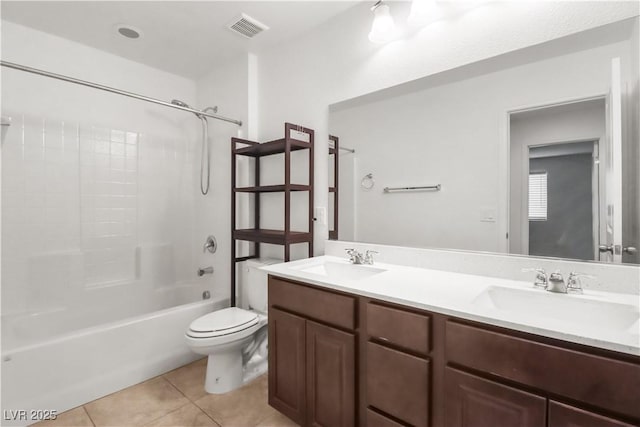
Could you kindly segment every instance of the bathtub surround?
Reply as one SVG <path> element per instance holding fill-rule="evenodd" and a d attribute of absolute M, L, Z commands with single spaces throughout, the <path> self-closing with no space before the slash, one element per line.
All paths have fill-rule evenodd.
<path fill-rule="evenodd" d="M 2 114 L 12 116 L 12 126 L 3 129 L 2 167 L 2 392 L 2 408 L 55 408 L 62 411 L 187 363 L 195 357 L 183 342 L 183 332 L 193 318 L 228 304 L 228 281 L 223 282 L 215 275 L 197 278 L 197 267 L 211 265 L 217 254 L 200 255 L 205 236 L 216 233 L 215 223 L 203 231 L 194 226 L 200 207 L 198 181 L 200 122 L 191 114 L 3 67 L 2 74 Z M 195 106 L 196 82 L 4 20 L 2 24 L 2 59 L 163 99 L 179 98 Z M 203 291 L 209 291 L 213 298 L 201 303 Z M 229 230 L 224 222 L 219 229 Z M 49 363 L 41 363 L 45 354 Z"/>

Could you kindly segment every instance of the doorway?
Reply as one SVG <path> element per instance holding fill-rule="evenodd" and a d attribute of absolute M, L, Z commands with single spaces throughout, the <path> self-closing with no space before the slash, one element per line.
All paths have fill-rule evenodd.
<path fill-rule="evenodd" d="M 510 114 L 510 188 L 509 253 L 587 260 L 597 260 L 600 237 L 600 220 L 604 203 L 600 197 L 603 193 L 600 163 L 601 142 L 606 140 L 606 106 L 604 97 L 516 112 Z"/>

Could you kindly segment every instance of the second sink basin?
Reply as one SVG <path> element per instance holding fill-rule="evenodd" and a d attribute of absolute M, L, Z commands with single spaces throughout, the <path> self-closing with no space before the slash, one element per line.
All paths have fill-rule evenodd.
<path fill-rule="evenodd" d="M 640 317 L 639 309 L 635 305 L 603 300 L 597 300 L 569 294 L 555 294 L 541 290 L 527 289 L 517 289 L 495 286 L 490 286 L 473 300 L 472 304 L 482 308 L 517 313 L 542 319 L 550 319 L 591 328 L 625 331 L 636 328 Z"/>
<path fill-rule="evenodd" d="M 322 263 L 317 263 L 309 265 L 305 264 L 296 268 L 300 271 L 319 275 L 337 280 L 341 279 L 346 280 L 359 280 L 379 274 L 386 271 L 385 269 L 373 267 L 374 266 L 358 265 L 329 261 L 324 260 Z"/>

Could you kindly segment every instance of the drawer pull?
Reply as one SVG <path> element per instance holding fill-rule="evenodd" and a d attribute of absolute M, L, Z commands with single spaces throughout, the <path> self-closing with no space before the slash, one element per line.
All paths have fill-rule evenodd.
<path fill-rule="evenodd" d="M 388 338 L 384 337 L 378 337 L 379 340 L 388 342 L 389 340 Z"/>

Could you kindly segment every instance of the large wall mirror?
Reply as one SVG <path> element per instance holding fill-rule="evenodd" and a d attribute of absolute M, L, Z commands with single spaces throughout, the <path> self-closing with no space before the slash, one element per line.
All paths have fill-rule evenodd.
<path fill-rule="evenodd" d="M 636 17 L 462 67 L 330 106 L 330 133 L 339 139 L 338 162 L 330 165 L 338 170 L 338 239 L 395 245 L 493 252 L 607 262 L 640 263 L 640 162 L 639 23 Z"/>

